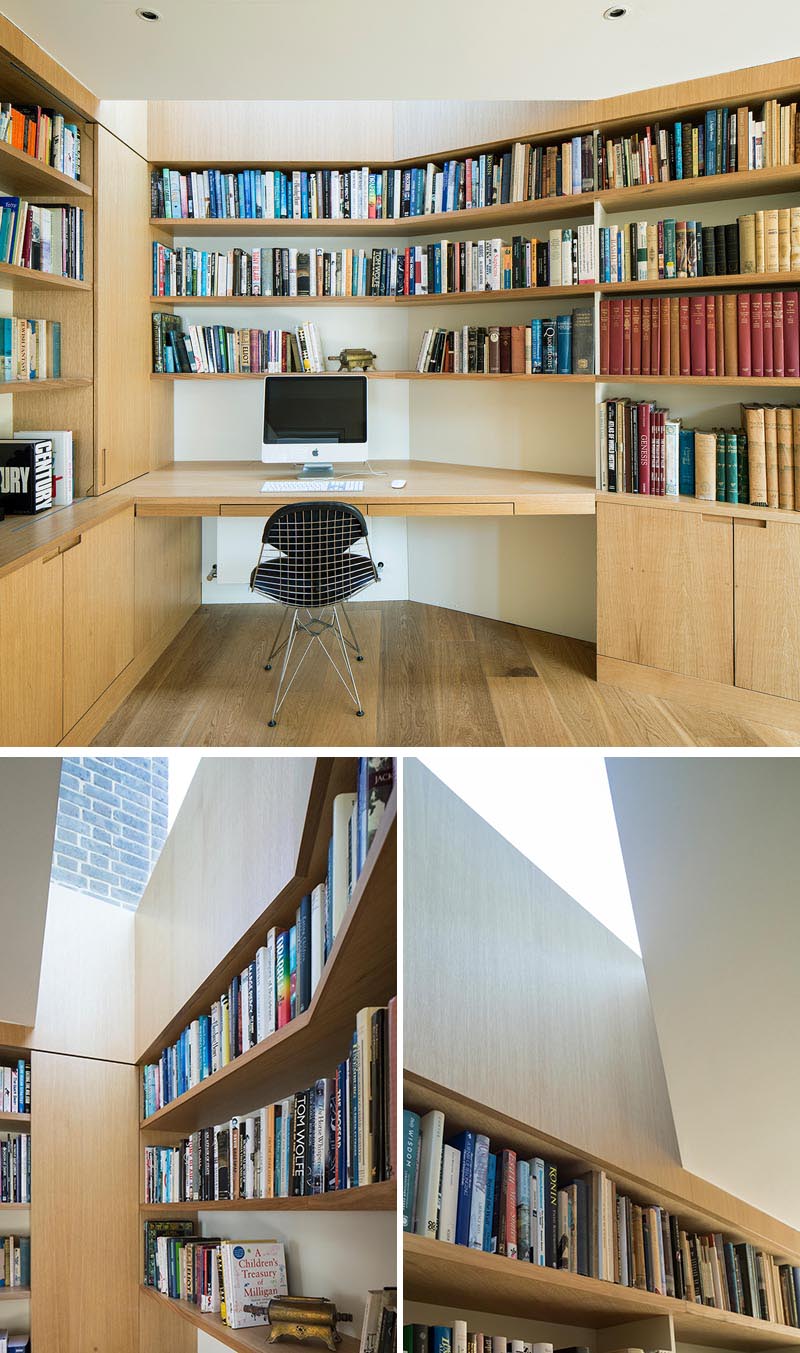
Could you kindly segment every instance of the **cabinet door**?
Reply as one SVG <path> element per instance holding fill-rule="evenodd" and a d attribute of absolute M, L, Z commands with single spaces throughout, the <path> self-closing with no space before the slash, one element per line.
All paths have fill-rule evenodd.
<path fill-rule="evenodd" d="M 63 611 L 62 584 L 62 558 L 57 553 L 49 558 L 35 560 L 0 579 L 0 746 L 55 746 L 62 738 L 62 633 Z"/>
<path fill-rule="evenodd" d="M 148 227 L 149 203 L 149 176 L 146 162 L 104 129 L 97 126 L 97 186 L 95 252 L 95 316 L 96 486 L 101 493 L 146 472 L 149 468 L 149 375 L 151 367 L 150 319 L 148 297 L 151 290 Z"/>
<path fill-rule="evenodd" d="M 137 654 L 168 627 L 174 629 L 186 618 L 188 607 L 200 605 L 201 571 L 200 544 L 201 522 L 198 518 L 145 517 L 135 517 L 135 650 Z"/>
<path fill-rule="evenodd" d="M 737 519 L 734 524 L 735 593 L 735 679 L 736 686 L 800 701 L 800 531 L 795 523 Z"/>
<path fill-rule="evenodd" d="M 134 512 L 129 509 L 86 531 L 76 546 L 63 552 L 64 582 L 64 731 L 68 732 L 134 657 Z"/>
<path fill-rule="evenodd" d="M 730 518 L 688 510 L 597 502 L 598 588 L 598 654 L 701 679 L 733 684 L 733 530 Z"/>

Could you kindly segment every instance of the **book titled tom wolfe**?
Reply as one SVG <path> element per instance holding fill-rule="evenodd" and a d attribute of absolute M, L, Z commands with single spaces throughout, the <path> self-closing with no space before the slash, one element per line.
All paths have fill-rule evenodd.
<path fill-rule="evenodd" d="M 226 1325 L 234 1329 L 267 1324 L 266 1303 L 273 1298 L 288 1294 L 284 1246 L 280 1241 L 223 1241 L 220 1246 L 220 1255 L 223 1281 Z M 245 1311 L 244 1307 L 251 1304 L 264 1305 L 263 1315 Z"/>

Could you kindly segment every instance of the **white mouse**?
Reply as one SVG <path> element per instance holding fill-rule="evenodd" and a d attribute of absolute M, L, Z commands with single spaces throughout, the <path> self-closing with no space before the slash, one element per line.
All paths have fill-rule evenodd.
<path fill-rule="evenodd" d="M 391 481 L 391 487 L 394 489 L 401 489 L 405 486 L 407 481 L 404 479 L 395 479 Z"/>

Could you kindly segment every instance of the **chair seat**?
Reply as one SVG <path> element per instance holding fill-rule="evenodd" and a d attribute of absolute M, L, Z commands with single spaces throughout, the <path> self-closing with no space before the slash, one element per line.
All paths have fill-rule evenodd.
<path fill-rule="evenodd" d="M 345 552 L 321 577 L 313 568 L 299 569 L 295 563 L 290 564 L 284 559 L 278 558 L 258 564 L 251 575 L 251 589 L 285 605 L 308 607 L 320 607 L 344 601 L 376 580 L 376 572 L 370 558 Z"/>

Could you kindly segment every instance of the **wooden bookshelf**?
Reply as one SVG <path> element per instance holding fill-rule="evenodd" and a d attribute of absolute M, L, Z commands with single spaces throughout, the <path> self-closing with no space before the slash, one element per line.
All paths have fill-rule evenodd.
<path fill-rule="evenodd" d="M 618 376 L 605 375 L 596 377 L 598 384 L 632 384 L 718 387 L 737 388 L 750 388 L 757 387 L 790 389 L 800 387 L 800 378 L 792 377 L 700 376 L 671 375 L 667 376 L 631 375 Z"/>
<path fill-rule="evenodd" d="M 19 380 L 4 382 L 0 382 L 0 393 L 7 394 L 19 394 L 23 392 L 41 393 L 63 389 L 77 389 L 89 387 L 93 384 L 92 377 L 78 377 L 74 378 L 40 379 L 27 381 Z"/>
<path fill-rule="evenodd" d="M 800 271 L 788 271 L 775 273 L 756 273 L 715 275 L 707 277 L 677 279 L 657 279 L 645 281 L 630 281 L 609 283 L 601 282 L 592 289 L 603 295 L 616 295 L 691 291 L 695 290 L 708 291 L 734 289 L 790 288 L 800 286 Z"/>
<path fill-rule="evenodd" d="M 446 304 L 493 304 L 498 301 L 511 302 L 543 301 L 559 298 L 574 298 L 585 294 L 591 297 L 598 288 L 593 284 L 581 285 L 457 292 L 388 296 L 213 296 L 151 296 L 150 301 L 155 308 L 192 306 L 261 307 L 349 306 L 407 306 L 430 307 Z"/>
<path fill-rule="evenodd" d="M 4 289 L 24 290 L 39 289 L 47 290 L 92 292 L 92 282 L 64 277 L 6 263 L 0 263 L 0 286 Z"/>
<path fill-rule="evenodd" d="M 368 371 L 363 374 L 371 379 L 394 380 L 478 380 L 524 381 L 540 383 L 566 382 L 572 384 L 592 384 L 596 378 L 592 375 L 569 375 L 550 373 L 531 374 L 519 373 L 450 373 L 406 371 Z M 152 373 L 152 380 L 170 382 L 178 381 L 264 379 L 267 373 Z M 312 373 L 294 372 L 288 374 L 300 378 Z M 339 373 L 329 371 L 315 374 L 335 375 Z"/>
<path fill-rule="evenodd" d="M 0 1301 L 26 1301 L 30 1300 L 31 1294 L 30 1289 L 18 1287 L 0 1287 Z"/>
<path fill-rule="evenodd" d="M 235 1212 L 314 1212 L 369 1211 L 394 1212 L 396 1207 L 396 1180 L 387 1180 L 378 1183 L 311 1196 L 258 1199 L 244 1199 L 166 1204 L 142 1204 L 139 1211 L 143 1217 L 173 1216 L 177 1213 L 192 1215 L 209 1211 Z"/>
<path fill-rule="evenodd" d="M 32 196 L 58 198 L 92 198 L 92 186 L 64 174 L 5 142 L 0 141 L 0 180 L 6 190 L 24 198 Z"/>
<path fill-rule="evenodd" d="M 800 1346 L 800 1330 L 566 1272 L 472 1250 L 468 1248 L 405 1233 L 403 1248 L 404 1286 L 405 1299 L 459 1308 L 601 1329 L 657 1315 L 671 1315 L 677 1340 L 730 1349 L 766 1350 Z"/>
<path fill-rule="evenodd" d="M 30 1212 L 30 1204 L 24 1203 L 0 1203 L 0 1211 L 9 1212 Z"/>
<path fill-rule="evenodd" d="M 169 1298 L 142 1284 L 140 1290 L 142 1297 L 172 1311 L 177 1316 L 237 1353 L 263 1353 L 267 1345 L 264 1327 L 255 1327 L 247 1329 L 233 1330 L 222 1324 L 220 1316 L 202 1313 L 191 1303 Z M 340 1353 L 358 1353 L 359 1341 L 354 1337 L 343 1335 L 338 1348 Z M 297 1353 L 297 1343 L 279 1341 L 268 1346 L 278 1353 Z"/>
<path fill-rule="evenodd" d="M 7 1113 L 0 1110 L 0 1127 L 7 1128 L 11 1127 L 30 1128 L 31 1124 L 31 1115 L 26 1113 Z"/>
<path fill-rule="evenodd" d="M 712 500 L 705 500 L 687 496 L 654 495 L 614 492 L 598 490 L 596 496 L 598 501 L 621 502 L 630 507 L 654 507 L 658 509 L 697 513 L 703 516 L 717 516 L 754 521 L 789 522 L 800 522 L 800 511 L 756 506 L 744 503 L 737 504 Z"/>

